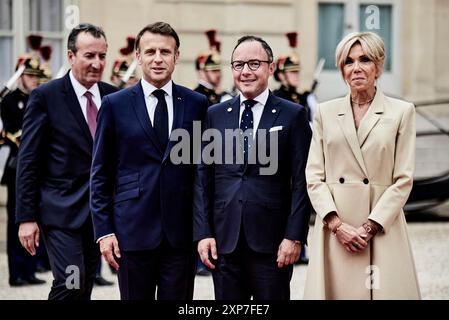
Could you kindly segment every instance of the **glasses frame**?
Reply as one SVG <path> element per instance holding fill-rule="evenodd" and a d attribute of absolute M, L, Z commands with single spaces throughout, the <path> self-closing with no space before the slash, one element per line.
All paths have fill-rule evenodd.
<path fill-rule="evenodd" d="M 267 60 L 249 59 L 251 60 L 243 61 L 239 60 L 233 61 L 231 63 L 231 68 L 236 71 L 241 71 L 244 69 L 245 65 L 248 65 L 248 68 L 252 71 L 257 71 L 260 67 L 262 62 L 263 63 L 267 63 L 269 64 L 273 62 L 268 60 Z M 258 66 L 256 68 L 252 68 L 250 65 L 251 62 L 258 62 Z M 242 65 L 241 69 L 237 68 L 235 68 L 235 63 L 242 63 Z"/>

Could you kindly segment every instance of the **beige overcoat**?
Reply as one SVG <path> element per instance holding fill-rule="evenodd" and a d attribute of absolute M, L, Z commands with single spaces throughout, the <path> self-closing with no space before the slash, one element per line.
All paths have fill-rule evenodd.
<path fill-rule="evenodd" d="M 304 299 L 420 299 L 420 292 L 404 214 L 402 209 L 411 191 L 415 157 L 415 110 L 412 104 L 386 96 L 378 89 L 374 99 L 356 131 L 353 118 L 349 95 L 319 105 L 315 115 L 313 137 L 306 170 L 309 196 L 317 216 L 310 245 L 310 262 L 307 269 Z M 336 237 L 323 226 L 322 220 L 331 211 L 336 211 L 342 220 L 358 228 L 368 218 L 378 222 L 384 229 L 370 241 L 369 246 L 360 254 L 351 254 L 337 241 Z"/>

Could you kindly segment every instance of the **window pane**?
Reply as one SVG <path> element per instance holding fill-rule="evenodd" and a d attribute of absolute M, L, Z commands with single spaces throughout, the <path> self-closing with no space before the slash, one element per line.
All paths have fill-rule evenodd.
<path fill-rule="evenodd" d="M 0 29 L 7 30 L 11 30 L 12 28 L 12 0 L 0 0 Z"/>
<path fill-rule="evenodd" d="M 337 45 L 343 36 L 344 20 L 344 4 L 336 3 L 320 3 L 319 6 L 319 49 L 318 47 L 319 58 L 326 58 L 324 69 L 331 70 L 335 70 L 335 50 Z"/>
<path fill-rule="evenodd" d="M 29 0 L 30 24 L 30 30 L 35 31 L 50 31 L 57 32 L 62 31 L 62 0 Z"/>
<path fill-rule="evenodd" d="M 386 53 L 386 58 L 384 67 L 385 71 L 391 71 L 392 47 L 391 43 L 392 39 L 392 5 L 376 5 L 379 9 L 379 29 L 369 29 L 371 20 L 373 13 L 370 9 L 366 14 L 366 9 L 369 5 L 364 4 L 360 6 L 360 31 L 370 31 L 375 33 L 379 35 L 383 40 L 385 45 Z"/>
<path fill-rule="evenodd" d="M 13 63 L 12 52 L 12 37 L 0 37 L 0 85 L 3 85 L 12 75 L 14 70 L 15 64 L 15 60 Z"/>

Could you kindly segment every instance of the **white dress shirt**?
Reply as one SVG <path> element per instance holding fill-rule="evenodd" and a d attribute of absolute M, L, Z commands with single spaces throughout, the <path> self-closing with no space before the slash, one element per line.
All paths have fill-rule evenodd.
<path fill-rule="evenodd" d="M 82 112 L 87 123 L 87 99 L 84 95 L 87 91 L 91 92 L 93 100 L 97 107 L 98 111 L 100 110 L 101 104 L 101 97 L 98 85 L 96 82 L 91 88 L 88 89 L 83 86 L 73 75 L 72 71 L 70 71 L 69 74 L 70 80 L 75 92 L 82 110 Z"/>
<path fill-rule="evenodd" d="M 251 109 L 252 109 L 253 115 L 253 131 L 256 132 L 265 106 L 269 95 L 269 90 L 267 87 L 260 95 L 253 99 L 257 102 Z M 240 105 L 239 126 L 240 128 L 240 126 L 242 115 L 245 108 L 244 101 L 249 100 L 243 96 L 241 92 L 240 94 Z M 253 134 L 253 140 L 256 136 L 256 134 Z"/>
<path fill-rule="evenodd" d="M 143 78 L 141 82 L 144 95 L 147 109 L 151 122 L 154 128 L 154 117 L 155 111 L 158 101 L 158 100 L 152 93 L 159 88 L 157 88 L 148 82 Z M 174 115 L 173 106 L 173 96 L 172 89 L 173 83 L 171 80 L 161 88 L 165 93 L 165 99 L 167 104 L 168 110 L 168 124 L 169 134 L 171 133 L 173 120 L 173 113 Z"/>

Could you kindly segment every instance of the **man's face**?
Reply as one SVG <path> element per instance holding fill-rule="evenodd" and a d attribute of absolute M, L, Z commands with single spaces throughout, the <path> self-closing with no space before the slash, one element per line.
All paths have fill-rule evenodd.
<path fill-rule="evenodd" d="M 297 88 L 299 84 L 299 71 L 286 71 L 285 74 L 286 80 L 288 85 L 292 87 Z"/>
<path fill-rule="evenodd" d="M 75 54 L 70 49 L 68 52 L 68 59 L 74 76 L 82 85 L 88 89 L 93 85 L 101 80 L 106 61 L 106 57 L 107 45 L 106 41 L 103 37 L 97 38 L 86 32 L 81 32 L 77 37 L 76 43 L 77 51 Z"/>
<path fill-rule="evenodd" d="M 30 92 L 34 89 L 38 87 L 40 83 L 40 77 L 36 75 L 32 75 L 24 74 L 21 76 L 21 80 L 23 88 L 27 91 Z"/>
<path fill-rule="evenodd" d="M 247 63 L 246 63 L 241 71 L 232 70 L 235 86 L 247 99 L 253 99 L 262 93 L 268 86 L 268 80 L 271 75 L 273 75 L 275 67 L 274 63 L 261 62 L 259 68 L 256 70 L 251 70 Z M 251 60 L 268 61 L 269 59 L 267 52 L 263 48 L 261 44 L 257 41 L 247 41 L 240 44 L 235 50 L 231 61 L 240 61 L 245 62 Z"/>
<path fill-rule="evenodd" d="M 140 40 L 139 49 L 137 52 L 137 59 L 142 68 L 144 79 L 156 87 L 160 88 L 170 81 L 174 69 L 179 57 L 179 52 L 176 46 L 176 42 L 173 37 L 149 32 L 145 32 Z"/>
<path fill-rule="evenodd" d="M 221 70 L 207 70 L 205 71 L 205 75 L 207 82 L 208 82 L 214 86 L 214 88 L 218 88 L 220 86 L 221 80 Z"/>

